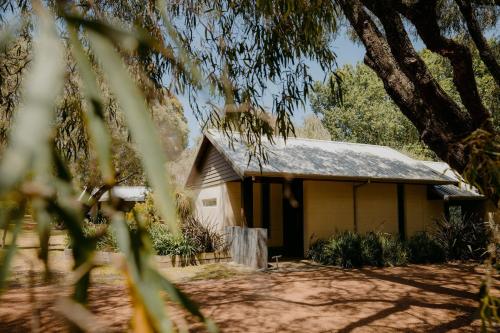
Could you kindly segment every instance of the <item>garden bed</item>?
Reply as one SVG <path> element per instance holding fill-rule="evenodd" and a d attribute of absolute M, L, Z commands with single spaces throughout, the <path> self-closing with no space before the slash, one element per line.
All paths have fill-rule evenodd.
<path fill-rule="evenodd" d="M 156 255 L 154 256 L 157 263 L 161 263 L 165 267 L 181 267 L 193 265 L 199 265 L 213 263 L 231 262 L 231 257 L 229 252 L 209 252 L 207 253 L 201 253 L 190 257 L 186 257 L 177 255 L 173 256 L 167 255 Z M 95 260 L 100 264 L 108 264 L 118 260 L 121 256 L 120 252 L 97 251 Z M 65 249 L 64 251 L 65 255 L 72 256 L 72 249 Z"/>

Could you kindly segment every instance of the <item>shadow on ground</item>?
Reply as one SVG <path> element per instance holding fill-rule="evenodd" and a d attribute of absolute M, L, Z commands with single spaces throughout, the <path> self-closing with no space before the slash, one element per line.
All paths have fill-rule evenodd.
<path fill-rule="evenodd" d="M 480 322 L 476 319 L 477 298 L 476 294 L 481 277 L 472 265 L 454 264 L 443 265 L 413 266 L 398 268 L 345 270 L 308 264 L 303 262 L 285 266 L 282 270 L 256 275 L 242 279 L 238 278 L 210 283 L 190 283 L 182 286 L 195 300 L 204 305 L 203 310 L 214 319 L 224 332 L 313 332 L 396 331 L 419 332 L 478 331 Z"/>
<path fill-rule="evenodd" d="M 476 267 L 470 264 L 427 265 L 377 269 L 357 269 L 345 270 L 314 265 L 304 261 L 280 264 L 280 270 L 234 276 L 215 280 L 200 280 L 178 284 L 181 288 L 202 306 L 202 312 L 213 319 L 223 332 L 437 332 L 461 331 L 468 332 L 478 331 L 480 323 L 476 315 L 477 302 L 476 295 L 481 276 Z M 31 324 L 29 319 L 35 310 L 40 316 L 40 328 L 44 331 L 63 331 L 65 326 L 56 317 L 51 300 L 54 295 L 68 294 L 69 290 L 55 290 L 45 286 L 34 286 L 33 292 L 38 302 L 35 308 L 30 305 L 30 291 L 19 285 L 14 285 L 0 299 L 0 332 L 16 332 L 29 330 Z M 129 298 L 122 284 L 111 284 L 102 282 L 91 289 L 90 309 L 109 327 L 109 331 L 126 331 L 131 313 Z M 203 332 L 203 326 L 187 321 L 192 331 Z M 179 318 L 181 311 L 174 308 L 174 317 Z"/>

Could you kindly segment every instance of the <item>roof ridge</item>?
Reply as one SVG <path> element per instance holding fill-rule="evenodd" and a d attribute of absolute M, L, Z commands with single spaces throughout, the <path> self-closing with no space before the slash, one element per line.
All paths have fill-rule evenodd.
<path fill-rule="evenodd" d="M 285 141 L 294 140 L 312 141 L 319 142 L 325 142 L 337 144 L 359 145 L 375 147 L 381 147 L 390 149 L 395 151 L 406 156 L 408 156 L 407 155 L 401 152 L 396 149 L 386 145 L 380 145 L 365 143 L 354 142 L 335 140 L 328 140 L 318 139 L 299 137 L 294 137 L 290 136 L 286 138 L 282 137 L 284 136 L 273 135 L 273 138 L 282 139 Z M 216 129 L 209 129 L 205 132 L 215 132 L 222 135 L 224 134 L 220 131 Z M 235 134 L 237 133 L 232 133 Z"/>
<path fill-rule="evenodd" d="M 258 168 L 254 165 L 245 163 L 241 160 L 248 150 L 242 145 L 244 137 L 238 138 L 239 133 L 235 132 L 231 133 L 228 138 L 224 132 L 214 129 L 209 129 L 204 132 L 207 139 L 225 158 L 234 170 L 243 177 L 258 171 L 260 175 L 289 174 L 332 177 L 347 177 L 358 178 L 364 176 L 376 179 L 410 179 L 434 183 L 454 184 L 456 181 L 445 175 L 437 172 L 418 159 L 415 159 L 396 149 L 386 146 L 349 142 L 291 137 L 287 138 L 290 144 L 285 144 L 285 138 L 278 136 L 273 136 L 276 140 L 276 158 L 272 153 L 263 171 L 262 166 Z M 324 151 L 323 156 L 318 160 L 308 157 L 304 150 L 318 148 Z M 368 154 L 364 158 L 354 157 L 350 159 L 339 159 L 343 151 L 350 151 Z M 293 152 L 306 154 L 300 157 L 291 157 Z M 226 142 L 234 140 L 235 145 L 231 148 Z M 266 139 L 265 144 L 271 144 Z"/>

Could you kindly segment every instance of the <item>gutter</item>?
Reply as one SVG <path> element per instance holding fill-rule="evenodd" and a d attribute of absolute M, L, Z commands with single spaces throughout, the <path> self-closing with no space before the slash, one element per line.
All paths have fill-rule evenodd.
<path fill-rule="evenodd" d="M 247 177 L 251 176 L 260 177 L 292 178 L 298 178 L 306 180 L 320 180 L 343 181 L 355 182 L 355 181 L 372 183 L 398 183 L 411 184 L 434 185 L 458 185 L 458 181 L 437 180 L 427 179 L 389 178 L 362 176 L 335 176 L 320 174 L 308 174 L 294 173 L 265 171 L 261 173 L 256 171 L 244 171 L 244 176 Z"/>
<path fill-rule="evenodd" d="M 443 201 L 447 202 L 454 201 L 479 201 L 486 200 L 486 198 L 484 195 L 470 196 L 458 196 L 448 195 L 444 195 L 443 197 Z"/>

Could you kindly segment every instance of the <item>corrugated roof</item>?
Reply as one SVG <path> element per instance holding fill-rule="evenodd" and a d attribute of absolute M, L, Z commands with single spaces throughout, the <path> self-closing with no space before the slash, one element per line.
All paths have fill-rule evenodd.
<path fill-rule="evenodd" d="M 444 175 L 457 181 L 459 185 L 438 185 L 434 186 L 435 192 L 445 200 L 479 200 L 484 198 L 477 190 L 475 187 L 471 186 L 465 182 L 463 178 L 445 162 L 426 161 L 422 161 L 425 165 L 439 173 Z"/>
<path fill-rule="evenodd" d="M 255 157 L 248 163 L 248 151 L 244 143 L 237 134 L 233 136 L 233 147 L 230 146 L 229 139 L 220 132 L 211 130 L 205 134 L 210 141 L 226 158 L 240 176 L 251 176 L 317 178 L 330 178 L 352 180 L 394 181 L 439 184 L 453 184 L 457 181 L 435 171 L 419 161 L 413 159 L 389 147 L 363 144 L 295 138 L 290 138 L 285 141 L 280 138 L 275 138 L 275 143 L 271 145 L 266 139 L 263 143 L 270 151 L 267 163 L 263 164 L 261 170 Z"/>
<path fill-rule="evenodd" d="M 120 198 L 125 201 L 136 202 L 140 202 L 145 201 L 146 194 L 151 190 L 145 186 L 114 186 L 111 191 L 114 197 Z M 109 201 L 109 192 L 106 192 L 98 201 Z"/>
<path fill-rule="evenodd" d="M 439 196 L 445 200 L 480 200 L 485 197 L 480 194 L 465 190 L 457 186 L 453 185 L 433 185 L 433 189 Z"/>

